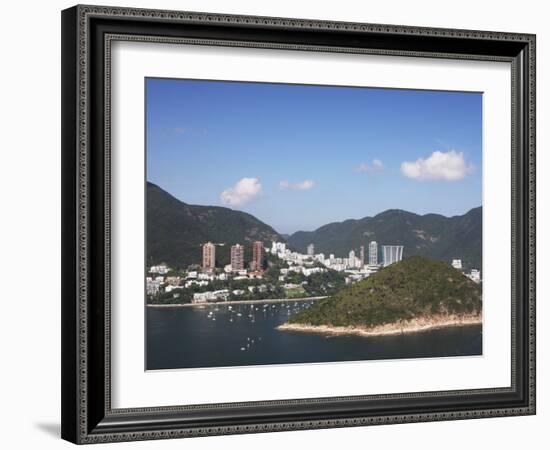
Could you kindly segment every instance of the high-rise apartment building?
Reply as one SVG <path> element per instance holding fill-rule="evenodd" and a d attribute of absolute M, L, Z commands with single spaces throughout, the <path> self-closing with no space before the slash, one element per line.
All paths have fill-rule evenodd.
<path fill-rule="evenodd" d="M 359 255 L 360 260 L 360 264 L 361 268 L 363 268 L 365 264 L 365 249 L 363 245 L 361 246 L 360 247 L 360 257 Z"/>
<path fill-rule="evenodd" d="M 241 244 L 236 244 L 231 247 L 231 271 L 239 271 L 244 269 L 244 248 Z"/>
<path fill-rule="evenodd" d="M 312 243 L 307 246 L 307 255 L 310 256 L 314 256 L 315 252 L 314 244 Z"/>
<path fill-rule="evenodd" d="M 383 257 L 383 263 L 384 267 L 389 266 L 389 265 L 402 260 L 403 250 L 403 246 L 395 245 L 382 245 Z"/>
<path fill-rule="evenodd" d="M 378 246 L 376 241 L 371 241 L 369 244 L 369 265 L 377 265 L 378 263 Z"/>
<path fill-rule="evenodd" d="M 259 271 L 263 270 L 264 254 L 264 247 L 262 241 L 255 241 L 252 248 L 253 252 L 252 256 L 251 269 L 254 271 Z"/>
<path fill-rule="evenodd" d="M 356 251 L 352 250 L 349 252 L 348 259 L 348 265 L 353 268 L 354 267 L 356 266 L 356 261 L 355 252 Z"/>
<path fill-rule="evenodd" d="M 215 262 L 216 258 L 215 253 L 215 246 L 212 242 L 208 242 L 203 245 L 203 255 L 202 266 L 204 270 L 213 270 L 215 267 Z"/>

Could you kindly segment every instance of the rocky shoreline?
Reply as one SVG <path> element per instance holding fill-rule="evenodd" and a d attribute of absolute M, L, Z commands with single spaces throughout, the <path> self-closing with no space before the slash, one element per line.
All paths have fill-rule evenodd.
<path fill-rule="evenodd" d="M 295 324 L 286 323 L 277 327 L 278 330 L 296 332 L 317 333 L 333 335 L 384 336 L 416 333 L 449 327 L 473 325 L 477 325 L 482 323 L 482 317 L 479 313 L 478 315 L 436 315 L 421 317 L 403 321 L 371 327 L 364 327 L 350 326 L 342 327 L 325 325 Z"/>

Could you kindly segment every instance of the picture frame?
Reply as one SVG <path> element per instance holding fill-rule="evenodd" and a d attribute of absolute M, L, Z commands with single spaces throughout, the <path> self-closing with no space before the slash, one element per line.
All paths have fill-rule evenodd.
<path fill-rule="evenodd" d="M 77 444 L 339 427 L 479 418 L 535 414 L 535 41 L 535 35 L 525 34 L 280 18 L 79 5 L 62 11 L 62 438 Z M 288 50 L 442 59 L 457 61 L 499 61 L 511 65 L 511 230 L 511 385 L 477 389 L 443 390 L 369 395 L 296 398 L 242 402 L 113 408 L 111 336 L 115 325 L 111 320 L 111 184 L 115 175 L 111 170 L 111 45 L 117 41 L 134 41 L 176 45 L 184 41 L 193 45 Z"/>

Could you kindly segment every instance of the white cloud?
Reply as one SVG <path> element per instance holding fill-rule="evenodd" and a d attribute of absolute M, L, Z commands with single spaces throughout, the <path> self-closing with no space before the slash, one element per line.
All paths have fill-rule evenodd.
<path fill-rule="evenodd" d="M 231 206 L 238 207 L 242 206 L 256 199 L 262 192 L 262 186 L 260 182 L 257 178 L 242 178 L 233 186 L 224 190 L 220 195 L 220 198 L 223 203 Z"/>
<path fill-rule="evenodd" d="M 374 169 L 377 170 L 381 170 L 383 168 L 383 164 L 381 160 L 377 159 L 374 159 L 372 163 Z"/>
<path fill-rule="evenodd" d="M 280 189 L 307 190 L 313 188 L 315 184 L 313 180 L 305 180 L 301 182 L 295 183 L 290 183 L 286 180 L 282 180 L 279 184 Z"/>
<path fill-rule="evenodd" d="M 401 170 L 404 175 L 410 178 L 420 180 L 433 180 L 456 181 L 461 179 L 471 173 L 473 167 L 465 161 L 463 153 L 453 150 L 447 152 L 435 151 L 426 159 L 421 158 L 413 162 L 404 161 L 401 165 Z"/>
<path fill-rule="evenodd" d="M 383 170 L 384 166 L 381 160 L 377 159 L 374 159 L 371 164 L 363 162 L 359 164 L 355 169 L 356 172 L 363 172 L 361 173 L 379 171 Z"/>

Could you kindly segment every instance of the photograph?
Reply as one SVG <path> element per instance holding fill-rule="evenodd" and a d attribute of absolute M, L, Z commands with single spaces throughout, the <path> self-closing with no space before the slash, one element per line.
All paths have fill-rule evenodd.
<path fill-rule="evenodd" d="M 482 298 L 483 92 L 446 91 L 189 79 L 145 78 L 146 222 L 145 288 L 146 370 L 176 369 L 422 358 L 483 356 Z"/>

